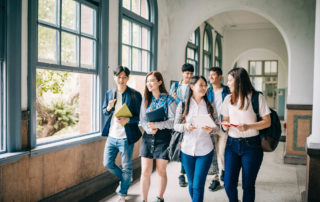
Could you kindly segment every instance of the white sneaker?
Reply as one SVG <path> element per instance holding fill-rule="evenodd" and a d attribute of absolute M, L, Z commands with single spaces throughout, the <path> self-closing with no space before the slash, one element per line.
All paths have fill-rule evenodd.
<path fill-rule="evenodd" d="M 126 200 L 125 201 L 125 196 L 119 196 L 119 198 L 117 202 L 125 202 Z"/>

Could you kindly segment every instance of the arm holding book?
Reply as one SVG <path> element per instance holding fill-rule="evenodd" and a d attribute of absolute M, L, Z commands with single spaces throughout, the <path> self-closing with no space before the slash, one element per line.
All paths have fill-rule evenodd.
<path fill-rule="evenodd" d="M 172 129 L 174 124 L 175 113 L 176 109 L 176 102 L 175 101 L 171 102 L 168 106 L 168 120 L 159 122 L 154 122 L 154 128 L 157 128 L 161 130 L 164 129 Z"/>

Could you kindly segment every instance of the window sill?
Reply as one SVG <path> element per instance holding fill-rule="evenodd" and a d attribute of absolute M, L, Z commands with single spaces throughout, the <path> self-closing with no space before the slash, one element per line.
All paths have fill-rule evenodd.
<path fill-rule="evenodd" d="M 101 137 L 101 133 L 96 133 L 98 134 L 84 136 L 76 138 L 74 138 L 62 141 L 52 143 L 43 145 L 37 146 L 29 152 L 31 157 L 48 153 L 61 150 L 74 146 L 88 143 L 100 140 L 107 138 L 102 136 Z"/>
<path fill-rule="evenodd" d="M 5 164 L 15 162 L 19 160 L 24 156 L 29 154 L 28 150 L 23 152 L 15 152 L 0 154 L 0 166 L 4 165 Z"/>

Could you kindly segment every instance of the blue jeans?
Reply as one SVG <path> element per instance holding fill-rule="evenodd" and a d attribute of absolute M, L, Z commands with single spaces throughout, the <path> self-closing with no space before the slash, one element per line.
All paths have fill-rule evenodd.
<path fill-rule="evenodd" d="M 132 156 L 133 152 L 134 144 L 129 145 L 127 139 L 117 139 L 109 136 L 106 142 L 104 153 L 104 167 L 107 169 L 121 181 L 119 194 L 122 195 L 127 195 L 128 190 L 131 183 L 132 171 Z M 122 165 L 122 170 L 116 163 L 115 165 L 115 160 L 118 153 L 119 152 L 120 152 Z"/>
<path fill-rule="evenodd" d="M 225 175 L 224 177 L 225 189 L 230 202 L 238 202 L 238 193 L 237 189 L 238 181 L 240 170 L 242 167 L 242 180 L 243 198 L 242 202 L 253 202 L 255 199 L 255 184 L 256 180 L 263 158 L 263 152 L 261 148 L 261 141 L 259 136 L 252 137 L 246 138 L 233 138 L 229 136 L 226 143 L 225 156 Z"/>
<path fill-rule="evenodd" d="M 191 197 L 193 202 L 201 202 L 203 201 L 204 193 L 204 188 L 208 171 L 212 162 L 213 152 L 212 150 L 209 154 L 202 156 L 191 156 L 181 152 L 181 160 L 186 172 L 188 180 L 189 186 L 189 193 Z"/>

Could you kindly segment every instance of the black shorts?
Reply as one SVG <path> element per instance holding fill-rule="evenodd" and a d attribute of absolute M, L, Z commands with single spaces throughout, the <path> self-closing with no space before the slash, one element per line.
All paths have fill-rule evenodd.
<path fill-rule="evenodd" d="M 158 130 L 158 131 L 155 135 L 144 133 L 142 139 L 141 145 L 140 147 L 140 151 L 139 156 L 144 157 L 152 159 L 160 159 L 169 160 L 168 155 L 168 149 L 167 151 L 171 138 L 171 130 L 167 129 L 163 129 L 165 130 Z"/>

